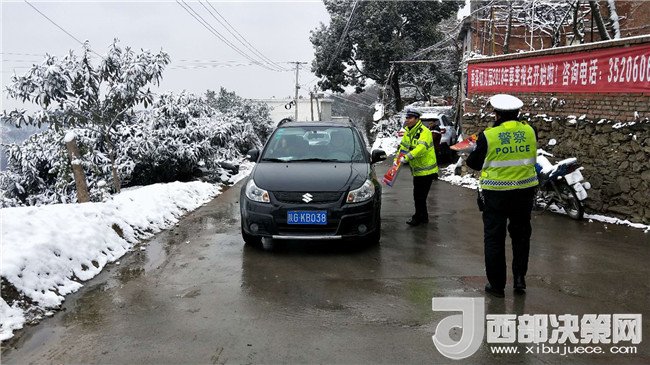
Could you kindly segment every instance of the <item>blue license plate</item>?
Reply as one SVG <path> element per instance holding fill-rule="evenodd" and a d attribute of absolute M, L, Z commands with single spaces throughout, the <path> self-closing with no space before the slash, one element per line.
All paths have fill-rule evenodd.
<path fill-rule="evenodd" d="M 304 225 L 327 225 L 327 211 L 287 211 L 287 224 Z"/>

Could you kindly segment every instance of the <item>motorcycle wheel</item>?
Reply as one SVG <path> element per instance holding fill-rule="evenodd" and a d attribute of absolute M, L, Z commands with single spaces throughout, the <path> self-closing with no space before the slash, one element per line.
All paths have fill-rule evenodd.
<path fill-rule="evenodd" d="M 566 182 L 562 182 L 558 187 L 560 194 L 560 203 L 569 217 L 575 220 L 581 220 L 584 215 L 584 208 L 581 201 L 578 198 L 575 192 L 572 187 L 567 184 Z"/>

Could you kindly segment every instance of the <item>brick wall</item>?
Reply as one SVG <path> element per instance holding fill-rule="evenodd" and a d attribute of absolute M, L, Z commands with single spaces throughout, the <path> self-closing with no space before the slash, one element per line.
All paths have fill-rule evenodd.
<path fill-rule="evenodd" d="M 504 20 L 496 22 L 491 32 L 489 28 L 490 9 L 488 8 L 472 19 L 472 45 L 471 49 L 485 55 L 503 55 L 503 45 L 505 41 L 506 24 Z M 648 21 L 650 17 L 650 1 L 644 0 L 617 0 L 615 3 L 619 21 L 621 37 L 631 37 L 650 33 L 650 25 Z M 510 54 L 519 50 L 528 51 L 532 49 L 546 49 L 552 46 L 551 38 L 547 32 L 534 31 L 532 44 L 530 30 L 525 26 L 515 21 L 511 30 L 509 45 Z M 591 23 L 590 7 L 587 1 L 582 1 L 580 11 L 586 14 L 585 18 L 584 41 L 588 43 L 600 41 L 601 37 L 595 25 Z M 609 35 L 613 38 L 615 33 L 610 20 L 609 8 L 606 0 L 600 0 L 598 5 Z M 569 24 L 561 27 L 560 38 L 562 46 L 571 43 L 573 36 L 573 26 Z M 507 8 L 503 6 L 496 6 L 493 11 L 497 13 L 494 18 L 507 19 Z M 571 23 L 572 16 L 566 22 Z M 577 43 L 578 39 L 572 42 Z"/>
<path fill-rule="evenodd" d="M 565 117 L 571 115 L 578 117 L 585 115 L 585 119 L 597 121 L 604 119 L 614 123 L 639 121 L 650 117 L 650 92 L 641 94 L 604 94 L 538 93 L 517 93 L 516 96 L 524 101 L 524 107 L 522 111 L 534 114 L 544 114 L 556 117 Z M 484 113 L 483 107 L 492 93 L 477 93 L 470 96 L 464 103 L 465 113 Z"/>
<path fill-rule="evenodd" d="M 587 202 L 588 212 L 605 214 L 648 224 L 650 220 L 650 92 L 644 93 L 612 93 L 594 94 L 562 93 L 520 93 L 514 94 L 524 101 L 521 120 L 526 120 L 538 130 L 538 146 L 554 154 L 557 159 L 577 157 L 580 164 L 585 167 L 583 174 L 592 185 Z M 464 132 L 470 134 L 482 131 L 495 118 L 489 109 L 484 107 L 491 94 L 476 92 L 463 101 L 464 112 L 461 121 Z M 574 52 L 607 47 L 619 47 L 623 44 L 650 43 L 650 36 L 631 40 L 624 40 L 602 44 L 589 44 L 576 47 L 565 47 L 522 54 L 502 56 L 470 61 L 470 63 L 490 62 L 500 60 L 542 56 L 566 52 Z M 547 143 L 554 138 L 558 143 L 552 146 Z"/>

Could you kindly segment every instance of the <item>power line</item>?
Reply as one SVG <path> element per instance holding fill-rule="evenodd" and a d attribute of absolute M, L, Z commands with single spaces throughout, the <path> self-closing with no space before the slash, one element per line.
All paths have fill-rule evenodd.
<path fill-rule="evenodd" d="M 220 20 L 213 14 L 211 10 L 207 7 L 199 0 L 199 3 L 213 18 L 241 44 L 245 47 L 261 60 L 269 65 L 279 71 L 280 69 L 278 66 L 273 64 L 265 59 L 253 50 L 243 42 Z M 219 16 L 223 18 L 213 6 L 208 2 L 208 6 L 209 4 Z"/>
<path fill-rule="evenodd" d="M 347 34 L 351 20 L 359 0 L 355 0 L 350 15 L 347 20 L 346 24 L 342 33 L 341 39 L 339 41 L 336 49 L 329 61 L 328 65 L 325 70 L 328 70 L 336 57 L 337 57 L 341 46 Z M 305 84 L 310 84 L 319 78 L 317 76 Z M 330 32 L 325 43 L 328 43 L 332 35 Z"/>
<path fill-rule="evenodd" d="M 463 24 L 463 21 L 460 21 L 457 25 L 448 32 L 449 35 L 443 40 L 414 53 L 413 55 L 405 60 L 413 60 L 429 52 L 435 48 L 455 38 L 454 32 L 457 28 Z M 492 6 L 496 1 L 492 0 L 489 4 L 477 9 L 470 13 L 467 17 L 471 16 L 475 14 Z"/>
<path fill-rule="evenodd" d="M 254 60 L 244 53 L 238 48 L 231 43 L 226 39 L 208 22 L 189 5 L 182 0 L 175 0 L 182 8 L 211 33 L 223 42 L 232 49 L 251 61 L 258 63 L 260 66 L 268 68 Z"/>
<path fill-rule="evenodd" d="M 38 60 L 33 60 L 9 59 L 3 58 L 2 61 L 3 63 L 7 62 L 24 63 L 38 63 L 43 61 L 42 59 Z"/>
<path fill-rule="evenodd" d="M 258 65 L 248 62 L 250 63 L 228 64 L 218 64 L 196 65 L 180 65 L 169 67 L 169 69 L 204 69 L 209 68 L 232 67 L 237 67 L 252 66 L 256 66 Z"/>
<path fill-rule="evenodd" d="M 20 56 L 45 56 L 45 54 L 41 54 L 23 53 L 3 52 L 0 52 L 0 54 L 6 55 L 10 55 L 15 56 L 15 55 Z"/>
<path fill-rule="evenodd" d="M 330 94 L 325 96 L 332 97 L 333 97 L 349 103 L 355 104 L 361 106 L 369 108 L 373 108 L 374 106 L 361 103 L 351 100 L 345 98 L 334 94 Z"/>
<path fill-rule="evenodd" d="M 26 0 L 23 1 L 27 4 L 44 17 L 54 25 L 58 28 L 76 41 L 85 48 L 86 44 L 78 39 L 69 32 L 62 27 L 60 26 L 46 15 L 43 13 L 33 5 Z M 98 56 L 103 59 L 104 57 L 91 49 L 90 51 Z"/>
<path fill-rule="evenodd" d="M 369 95 L 359 94 L 353 93 L 355 94 L 348 94 L 349 97 L 354 98 L 358 101 L 362 103 L 374 103 L 376 100 L 376 98 Z M 370 97 L 371 100 L 369 100 L 365 98 L 366 96 Z"/>
<path fill-rule="evenodd" d="M 326 69 L 327 70 L 329 69 L 331 65 L 334 60 L 338 55 L 341 46 L 347 34 L 351 20 L 359 0 L 355 0 L 349 17 L 344 28 L 341 38 L 338 43 L 335 51 L 330 60 Z"/>
<path fill-rule="evenodd" d="M 3 70 L 2 73 L 15 73 L 15 70 L 18 69 L 28 69 L 32 67 L 26 67 L 20 66 L 22 67 L 14 67 L 10 68 L 13 70 Z"/>
<path fill-rule="evenodd" d="M 300 84 L 300 87 L 303 88 L 307 86 L 316 85 L 312 82 L 318 79 L 318 77 L 315 77 L 309 81 Z M 309 89 L 309 87 L 306 88 Z"/>
<path fill-rule="evenodd" d="M 389 63 L 394 64 L 392 63 L 405 64 L 416 64 L 420 63 L 425 64 L 436 63 L 449 62 L 449 60 L 443 59 L 439 59 L 435 60 L 403 60 L 389 61 Z"/>
<path fill-rule="evenodd" d="M 267 66 L 255 60 L 246 54 L 233 44 L 225 38 L 208 22 L 199 14 L 188 4 L 183 0 L 176 0 L 177 3 L 196 20 L 215 36 L 236 52 L 248 59 L 259 66 L 271 71 L 278 71 Z"/>
<path fill-rule="evenodd" d="M 227 28 L 221 21 L 214 16 L 210 10 L 201 3 L 216 20 L 236 39 L 243 45 L 252 52 L 257 55 L 263 60 L 272 66 L 279 69 L 283 71 L 289 71 L 289 70 L 279 65 L 267 57 L 258 50 L 240 34 L 216 8 L 208 1 L 206 1 L 207 3 L 219 16 L 237 35 L 233 34 L 234 33 Z"/>
<path fill-rule="evenodd" d="M 241 60 L 225 60 L 205 59 L 179 59 L 173 62 L 195 63 L 201 64 L 220 63 L 240 63 L 243 61 Z"/>

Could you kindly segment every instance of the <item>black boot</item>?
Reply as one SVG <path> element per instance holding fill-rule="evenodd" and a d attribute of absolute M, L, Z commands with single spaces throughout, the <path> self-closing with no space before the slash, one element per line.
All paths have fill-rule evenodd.
<path fill-rule="evenodd" d="M 504 289 L 496 289 L 491 286 L 492 285 L 488 283 L 485 287 L 485 290 L 487 293 L 499 298 L 504 298 L 505 296 Z"/>
<path fill-rule="evenodd" d="M 523 275 L 518 275 L 514 277 L 514 279 L 513 286 L 515 291 L 518 292 L 525 292 L 526 287 L 525 278 Z"/>
<path fill-rule="evenodd" d="M 414 217 L 411 217 L 406 223 L 411 226 L 417 226 L 422 223 L 421 221 Z"/>

